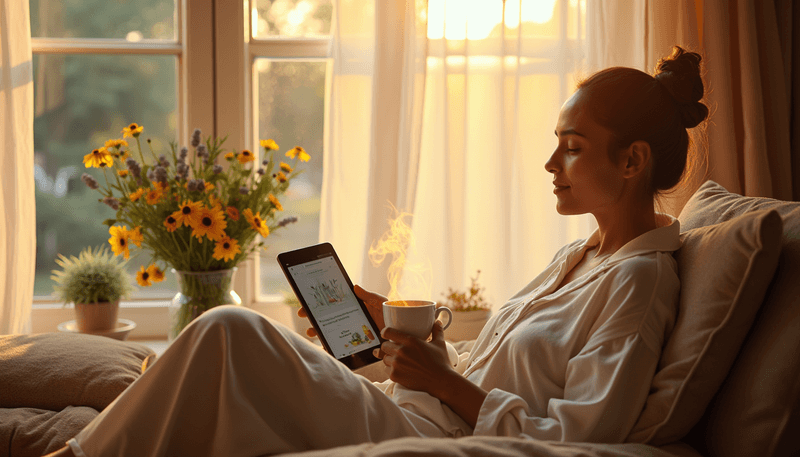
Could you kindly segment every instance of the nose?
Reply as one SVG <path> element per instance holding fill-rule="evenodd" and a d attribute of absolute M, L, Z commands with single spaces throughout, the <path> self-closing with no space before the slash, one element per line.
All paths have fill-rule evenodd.
<path fill-rule="evenodd" d="M 558 149 L 556 149 L 551 155 L 544 165 L 547 172 L 552 173 L 556 173 L 559 169 L 560 166 L 557 160 Z"/>

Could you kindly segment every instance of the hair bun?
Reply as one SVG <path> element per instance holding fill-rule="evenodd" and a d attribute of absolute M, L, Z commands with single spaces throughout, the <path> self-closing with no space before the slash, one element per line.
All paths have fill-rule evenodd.
<path fill-rule="evenodd" d="M 691 128 L 696 126 L 708 116 L 708 109 L 706 105 L 700 102 L 704 94 L 704 87 L 700 72 L 701 56 L 697 53 L 689 52 L 678 46 L 674 46 L 671 54 L 664 58 L 660 59 L 656 67 L 655 79 L 666 89 L 679 107 L 684 128 Z"/>

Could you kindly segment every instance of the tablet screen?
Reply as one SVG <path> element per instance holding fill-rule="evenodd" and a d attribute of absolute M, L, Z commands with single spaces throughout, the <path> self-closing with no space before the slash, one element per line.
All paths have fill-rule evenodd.
<path fill-rule="evenodd" d="M 334 357 L 338 359 L 363 351 L 368 348 L 379 347 L 381 343 L 376 330 L 365 316 L 356 297 L 349 286 L 333 256 L 326 256 L 311 261 L 289 266 L 288 271 L 318 325 L 320 330 Z"/>

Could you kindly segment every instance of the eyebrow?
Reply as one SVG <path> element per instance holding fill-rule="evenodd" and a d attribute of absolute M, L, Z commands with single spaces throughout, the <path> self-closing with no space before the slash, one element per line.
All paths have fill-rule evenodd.
<path fill-rule="evenodd" d="M 565 136 L 568 135 L 576 135 L 585 138 L 587 137 L 573 129 L 569 129 L 561 132 L 561 135 Z M 559 131 L 554 131 L 555 135 L 558 137 L 560 136 L 558 132 Z"/>

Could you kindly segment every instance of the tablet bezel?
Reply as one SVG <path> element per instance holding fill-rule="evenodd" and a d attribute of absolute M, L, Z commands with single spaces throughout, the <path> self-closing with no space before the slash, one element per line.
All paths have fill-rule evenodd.
<path fill-rule="evenodd" d="M 385 341 L 380 335 L 377 326 L 369 313 L 365 304 L 355 293 L 353 284 L 331 244 L 326 242 L 278 254 L 277 260 L 294 293 L 305 311 L 311 324 L 316 331 L 320 341 L 327 353 L 335 357 L 316 320 L 298 287 L 294 279 L 287 269 L 292 266 L 309 262 L 325 257 L 333 257 L 341 273 L 371 326 L 376 330 L 378 341 Z M 381 360 L 375 356 L 372 351 L 379 346 L 366 348 L 356 353 L 337 359 L 352 370 L 362 367 Z"/>

